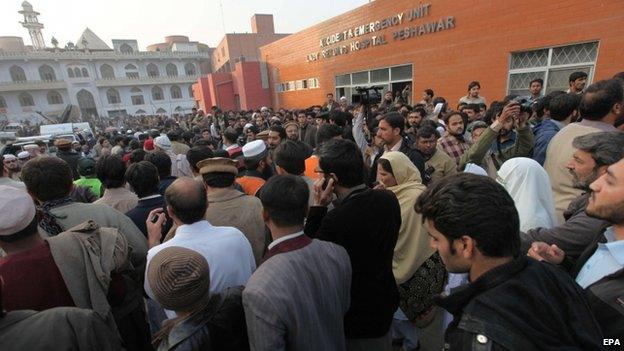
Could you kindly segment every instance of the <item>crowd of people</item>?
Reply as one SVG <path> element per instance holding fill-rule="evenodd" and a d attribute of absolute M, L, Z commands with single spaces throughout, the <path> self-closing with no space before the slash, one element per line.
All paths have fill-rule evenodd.
<path fill-rule="evenodd" d="M 411 88 L 385 93 L 380 104 L 352 105 L 327 93 L 326 103 L 299 110 L 220 111 L 216 106 L 207 113 L 195 109 L 191 116 L 135 118 L 115 127 L 95 126 L 96 135 L 77 141 L 58 139 L 53 148 L 43 142 L 5 149 L 0 184 L 0 340 L 3 350 L 79 349 L 84 350 L 419 350 L 603 350 L 605 339 L 624 341 L 624 74 L 588 85 L 585 72 L 570 74 L 570 90 L 544 93 L 542 79 L 530 81 L 528 96 L 509 96 L 488 104 L 479 82 L 471 82 L 457 105 L 425 88 L 420 102 L 411 104 Z"/>

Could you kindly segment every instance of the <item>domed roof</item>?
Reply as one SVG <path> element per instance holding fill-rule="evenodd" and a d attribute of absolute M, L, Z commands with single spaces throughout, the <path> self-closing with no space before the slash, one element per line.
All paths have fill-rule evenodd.
<path fill-rule="evenodd" d="M 25 1 L 20 5 L 22 6 L 24 10 L 32 11 L 33 10 L 33 6 L 27 1 Z"/>

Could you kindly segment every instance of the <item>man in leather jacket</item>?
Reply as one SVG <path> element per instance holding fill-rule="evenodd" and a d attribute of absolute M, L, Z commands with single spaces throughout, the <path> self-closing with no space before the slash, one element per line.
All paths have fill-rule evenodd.
<path fill-rule="evenodd" d="M 456 273 L 468 273 L 470 283 L 453 290 L 449 296 L 436 298 L 437 304 L 449 311 L 454 317 L 445 334 L 445 350 L 526 350 L 551 349 L 600 350 L 602 346 L 602 335 L 582 290 L 564 272 L 552 265 L 539 262 L 525 256 L 520 252 L 519 217 L 513 201 L 502 186 L 490 178 L 471 174 L 462 174 L 445 178 L 429 186 L 416 202 L 415 209 L 422 214 L 431 239 L 431 244 L 439 253 L 449 272 Z"/>

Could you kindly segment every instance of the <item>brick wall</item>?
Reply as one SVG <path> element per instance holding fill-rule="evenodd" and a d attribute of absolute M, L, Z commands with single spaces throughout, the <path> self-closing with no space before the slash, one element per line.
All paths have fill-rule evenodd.
<path fill-rule="evenodd" d="M 327 92 L 334 92 L 334 77 L 339 74 L 403 64 L 413 64 L 413 100 L 419 100 L 423 89 L 430 88 L 451 102 L 455 102 L 466 93 L 468 81 L 479 80 L 482 87 L 481 94 L 490 101 L 502 98 L 506 93 L 510 52 L 595 40 L 600 41 L 594 81 L 607 78 L 624 69 L 624 25 L 624 0 L 585 1 L 575 0 L 503 0 L 431 0 L 429 15 L 411 22 L 404 20 L 403 24 L 341 42 L 345 44 L 380 34 L 385 35 L 388 44 L 314 62 L 306 62 L 307 54 L 320 51 L 319 40 L 331 34 L 369 22 L 380 20 L 417 7 L 422 4 L 412 0 L 377 0 L 263 47 L 260 55 L 267 63 L 269 72 L 277 72 L 279 81 L 270 80 L 274 107 L 305 107 L 323 102 Z M 455 28 L 400 41 L 393 39 L 393 32 L 408 26 L 432 21 L 454 15 Z M 320 77 L 320 89 L 315 89 L 277 93 L 273 91 L 275 83 L 302 79 Z"/>

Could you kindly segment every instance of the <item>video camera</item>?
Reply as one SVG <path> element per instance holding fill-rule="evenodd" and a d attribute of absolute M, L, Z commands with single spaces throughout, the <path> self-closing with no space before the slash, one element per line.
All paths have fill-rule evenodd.
<path fill-rule="evenodd" d="M 521 109 L 521 112 L 525 112 L 531 114 L 533 110 L 533 108 L 534 102 L 528 100 L 528 99 L 522 97 L 518 97 L 514 99 L 513 98 L 512 102 L 519 104 Z"/>
<path fill-rule="evenodd" d="M 354 102 L 359 103 L 364 106 L 368 106 L 381 103 L 382 97 L 382 93 L 383 87 L 379 86 L 372 86 L 368 87 L 356 87 L 355 89 L 358 94 L 354 96 Z"/>

